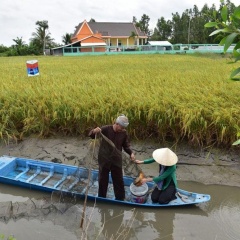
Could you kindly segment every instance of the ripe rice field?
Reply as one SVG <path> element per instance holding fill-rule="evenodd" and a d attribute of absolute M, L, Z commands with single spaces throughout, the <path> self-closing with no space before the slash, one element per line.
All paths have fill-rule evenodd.
<path fill-rule="evenodd" d="M 123 113 L 127 115 L 130 121 L 128 132 L 132 139 L 143 139 L 152 138 L 160 142 L 171 141 L 178 142 L 186 139 L 189 143 L 208 146 L 212 145 L 229 146 L 237 139 L 237 135 L 240 131 L 240 82 L 229 80 L 230 71 L 238 64 L 228 64 L 231 59 L 213 55 L 207 56 L 150 54 L 152 55 L 131 55 L 64 57 L 42 56 L 16 57 L 0 58 L 0 80 L 1 84 L 0 105 L 0 138 L 5 141 L 11 139 L 18 140 L 33 134 L 45 137 L 58 133 L 68 135 L 75 135 L 86 136 L 89 130 L 94 127 L 112 123 L 119 113 Z M 40 76 L 27 77 L 26 60 L 38 60 Z"/>

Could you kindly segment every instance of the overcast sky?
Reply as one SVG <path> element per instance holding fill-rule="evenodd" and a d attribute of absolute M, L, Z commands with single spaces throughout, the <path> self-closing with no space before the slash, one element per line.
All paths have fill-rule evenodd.
<path fill-rule="evenodd" d="M 156 26 L 157 20 L 163 17 L 167 20 L 172 18 L 172 14 L 177 12 L 181 15 L 184 10 L 192 8 L 196 4 L 200 11 L 206 2 L 210 8 L 214 4 L 219 7 L 220 0 L 197 0 L 195 1 L 189 0 L 109 0 L 41 0 L 37 1 L 33 0 L 0 0 L 0 45 L 9 46 L 13 45 L 14 43 L 12 39 L 21 38 L 22 36 L 23 41 L 28 44 L 32 34 L 36 29 L 36 21 L 47 20 L 49 25 L 49 31 L 56 42 L 62 44 L 62 36 L 66 33 L 73 33 L 77 25 L 85 19 L 88 21 L 92 18 L 99 22 L 131 22 L 134 15 L 139 21 L 144 13 L 150 17 L 150 29 L 152 29 Z M 236 6 L 239 5 L 239 0 L 231 0 Z"/>

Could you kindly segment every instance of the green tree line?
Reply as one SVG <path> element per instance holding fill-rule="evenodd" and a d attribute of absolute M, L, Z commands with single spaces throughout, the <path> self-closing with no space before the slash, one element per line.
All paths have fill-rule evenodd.
<path fill-rule="evenodd" d="M 47 19 L 42 21 L 37 21 L 36 24 L 37 28 L 36 26 L 35 32 L 32 33 L 32 37 L 30 40 L 29 44 L 26 44 L 23 40 L 21 36 L 21 38 L 17 37 L 16 39 L 13 39 L 14 44 L 10 47 L 5 47 L 7 46 L 0 45 L 0 56 L 15 56 L 36 55 L 40 55 L 45 54 L 46 49 L 48 49 L 62 45 L 54 42 L 54 40 L 51 36 L 51 34 L 49 31 L 49 27 Z M 71 36 L 69 34 L 65 34 L 62 38 L 63 43 L 67 44 L 70 40 Z"/>
<path fill-rule="evenodd" d="M 216 12 L 216 18 L 220 20 L 221 18 L 221 9 L 226 5 L 228 9 L 228 15 L 231 15 L 237 7 L 229 0 L 227 0 L 226 3 L 222 0 L 218 10 L 214 4 L 210 7 L 206 4 L 202 7 L 201 11 L 196 5 L 191 9 L 186 9 L 181 15 L 177 12 L 172 14 L 172 20 L 167 20 L 162 17 L 158 20 L 155 28 L 151 37 L 151 40 L 169 40 L 173 44 L 181 43 L 186 44 L 202 44 L 206 43 L 211 44 L 218 44 L 223 36 L 210 36 L 212 30 L 204 27 L 205 23 L 212 21 L 214 13 Z"/>
<path fill-rule="evenodd" d="M 200 9 L 195 5 L 191 8 L 185 10 L 181 15 L 177 12 L 172 14 L 172 19 L 168 20 L 161 16 L 157 21 L 156 26 L 153 30 L 149 29 L 150 17 L 144 13 L 139 21 L 134 15 L 132 22 L 149 36 L 149 40 L 155 41 L 153 40 L 163 41 L 167 40 L 174 44 L 180 43 L 185 44 L 218 44 L 223 37 L 225 33 L 223 32 L 217 35 L 211 35 L 211 29 L 203 27 L 207 23 L 213 21 L 213 16 L 215 16 L 214 21 L 221 20 L 221 11 L 224 6 L 227 6 L 228 10 L 228 16 L 232 15 L 237 6 L 229 0 L 221 2 L 218 10 L 214 4 L 210 7 L 206 4 Z M 62 44 L 56 43 L 49 32 L 49 28 L 48 21 L 45 20 L 36 22 L 36 31 L 32 33 L 32 37 L 29 44 L 25 44 L 22 38 L 13 39 L 14 44 L 10 48 L 0 45 L 0 56 L 11 56 L 28 55 L 32 54 L 37 55 L 45 53 L 45 49 L 48 49 L 70 43 L 72 34 L 70 33 L 65 33 L 62 37 Z M 93 18 L 89 21 L 95 21 Z M 237 43 L 238 39 L 235 40 Z"/>

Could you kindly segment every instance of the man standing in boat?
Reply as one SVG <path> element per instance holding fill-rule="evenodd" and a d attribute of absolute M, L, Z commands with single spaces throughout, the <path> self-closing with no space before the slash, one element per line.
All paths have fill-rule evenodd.
<path fill-rule="evenodd" d="M 119 200 L 123 201 L 125 197 L 125 192 L 124 187 L 122 165 L 122 150 L 129 154 L 131 160 L 133 161 L 135 160 L 135 156 L 132 150 L 131 150 L 127 132 L 126 129 L 129 124 L 128 118 L 124 114 L 118 116 L 113 125 L 107 125 L 100 127 L 95 128 L 90 131 L 89 136 L 93 139 L 97 133 L 101 133 L 101 137 L 102 136 L 98 154 L 99 174 L 99 183 L 98 196 L 101 197 L 106 198 L 108 188 L 109 178 L 110 171 L 113 183 L 114 192 L 116 200 Z"/>

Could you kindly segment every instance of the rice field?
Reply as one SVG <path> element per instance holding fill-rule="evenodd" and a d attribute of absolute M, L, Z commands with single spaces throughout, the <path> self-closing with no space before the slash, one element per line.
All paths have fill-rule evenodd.
<path fill-rule="evenodd" d="M 128 132 L 132 139 L 144 139 L 151 138 L 161 142 L 170 141 L 177 142 L 186 140 L 193 144 L 208 146 L 212 145 L 229 146 L 237 139 L 237 134 L 240 130 L 240 83 L 229 80 L 230 71 L 237 66 L 229 63 L 229 58 L 203 56 L 199 57 L 192 55 L 171 55 L 153 54 L 151 55 L 128 55 L 69 57 L 37 57 L 33 56 L 23 57 L 0 58 L 0 139 L 7 141 L 11 139 L 18 140 L 33 134 L 44 137 L 58 133 L 68 135 L 77 135 L 86 136 L 90 128 L 112 123 L 119 113 L 123 113 L 127 115 L 130 121 Z M 26 60 L 38 59 L 40 76 L 27 77 Z"/>

